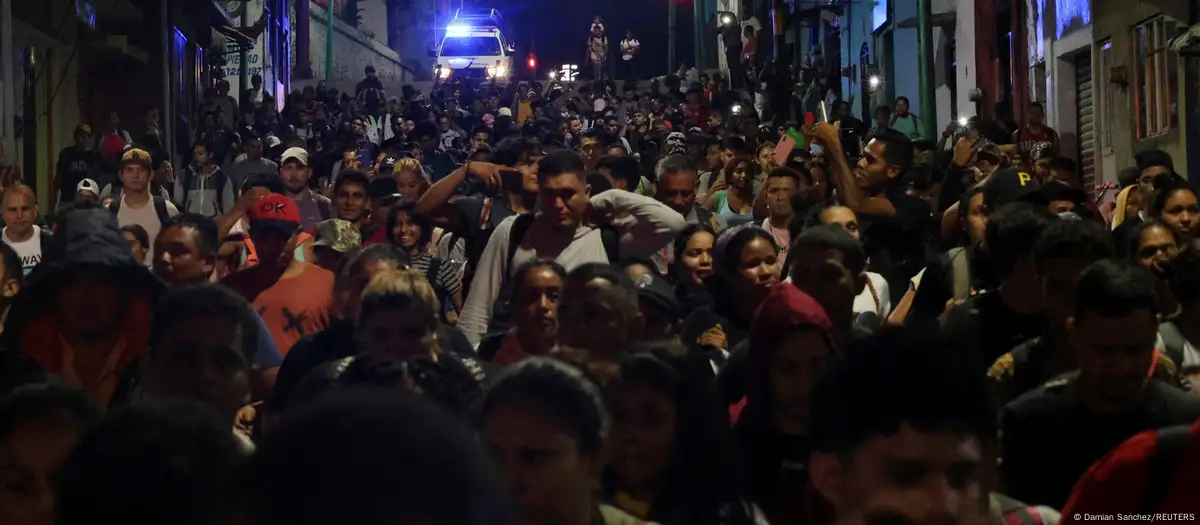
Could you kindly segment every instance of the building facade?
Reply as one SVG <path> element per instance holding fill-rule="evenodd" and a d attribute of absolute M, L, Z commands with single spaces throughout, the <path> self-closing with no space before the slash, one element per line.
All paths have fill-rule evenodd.
<path fill-rule="evenodd" d="M 398 93 L 401 85 L 414 82 L 416 70 L 403 61 L 399 53 L 388 45 L 389 39 L 395 44 L 397 36 L 390 34 L 394 12 L 384 0 L 333 1 L 332 26 L 326 1 L 297 0 L 291 3 L 296 22 L 293 40 L 294 52 L 293 89 L 313 85 L 321 81 L 343 93 L 354 93 L 357 83 L 364 78 L 364 69 L 369 66 L 375 69 L 387 92 Z M 332 60 L 327 63 L 326 56 L 331 56 Z"/>
<path fill-rule="evenodd" d="M 188 150 L 205 91 L 223 76 L 219 60 L 228 40 L 249 43 L 221 2 L 177 2 L 165 0 L 50 0 L 30 2 L 8 0 L 0 4 L 0 27 L 13 27 L 11 32 L 0 31 L 0 49 L 7 59 L 0 61 L 0 106 L 5 124 L 0 134 L 9 156 L 24 174 L 26 183 L 33 187 L 43 208 L 49 210 L 54 200 L 48 191 L 59 151 L 72 144 L 76 126 L 87 125 L 97 134 L 107 129 L 114 114 L 136 142 L 142 142 L 148 129 L 145 117 L 151 107 L 159 114 L 155 132 L 174 164 L 178 164 L 178 153 Z"/>
<path fill-rule="evenodd" d="M 1190 90 L 1195 95 L 1195 83 L 1188 84 L 1184 70 L 1195 68 L 1196 57 L 1187 58 L 1168 48 L 1168 42 L 1187 30 L 1185 23 L 1189 15 L 1187 3 L 1178 1 L 1124 2 L 1117 0 L 1093 0 L 1096 17 L 1093 26 L 1093 81 L 1097 93 L 1097 143 L 1100 171 L 1105 181 L 1114 182 L 1120 170 L 1134 164 L 1133 155 L 1148 149 L 1161 149 L 1172 155 L 1177 173 L 1190 176 L 1191 155 L 1197 154 L 1188 145 L 1190 128 L 1197 124 L 1193 109 L 1187 101 Z"/>

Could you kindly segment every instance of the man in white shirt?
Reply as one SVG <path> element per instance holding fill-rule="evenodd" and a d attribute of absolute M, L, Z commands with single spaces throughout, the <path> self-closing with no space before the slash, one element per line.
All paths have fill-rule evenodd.
<path fill-rule="evenodd" d="M 583 158 L 567 149 L 546 154 L 538 163 L 537 179 L 541 196 L 539 212 L 510 216 L 497 226 L 480 258 L 458 326 L 475 346 L 482 339 L 493 316 L 493 305 L 509 278 L 521 264 L 539 257 L 553 258 L 569 270 L 586 263 L 608 263 L 626 259 L 646 258 L 671 242 L 686 225 L 684 218 L 669 207 L 651 198 L 620 190 L 610 190 L 590 197 Z M 605 243 L 605 229 L 613 229 L 616 254 Z"/>
<path fill-rule="evenodd" d="M 38 213 L 38 207 L 32 189 L 24 184 L 19 183 L 10 187 L 4 194 L 0 203 L 5 224 L 2 235 L 4 243 L 12 247 L 20 258 L 23 272 L 26 276 L 43 260 L 43 235 L 48 239 L 49 232 L 44 233 L 35 223 Z"/>
<path fill-rule="evenodd" d="M 119 175 L 123 185 L 123 191 L 119 198 L 110 205 L 110 209 L 117 215 L 119 226 L 123 227 L 130 224 L 138 224 L 147 231 L 150 242 L 146 253 L 153 253 L 153 244 L 163 223 L 179 214 L 179 210 L 169 201 L 152 195 L 150 191 L 151 159 L 149 153 L 140 149 L 134 148 L 125 152 L 122 156 Z"/>
<path fill-rule="evenodd" d="M 625 37 L 620 43 L 620 48 L 623 62 L 625 63 L 628 71 L 628 78 L 637 78 L 635 60 L 640 50 L 640 43 L 633 35 L 632 30 L 627 30 Z"/>

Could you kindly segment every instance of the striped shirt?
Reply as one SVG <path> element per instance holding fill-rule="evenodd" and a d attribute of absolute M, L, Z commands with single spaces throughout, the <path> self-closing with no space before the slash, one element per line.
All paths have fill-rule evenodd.
<path fill-rule="evenodd" d="M 435 258 L 432 254 L 423 251 L 412 259 L 410 268 L 426 275 L 438 296 L 443 301 L 447 301 L 454 297 L 460 290 L 461 282 L 456 266 L 439 258 Z M 429 276 L 430 269 L 435 260 L 439 261 L 436 276 Z M 447 304 L 442 306 L 447 309 Z"/>

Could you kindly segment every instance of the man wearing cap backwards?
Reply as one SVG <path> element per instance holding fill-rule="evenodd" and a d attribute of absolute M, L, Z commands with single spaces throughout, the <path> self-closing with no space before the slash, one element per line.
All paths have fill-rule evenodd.
<path fill-rule="evenodd" d="M 281 158 L 280 175 L 283 181 L 288 196 L 294 200 L 298 209 L 300 226 L 305 230 L 311 230 L 320 222 L 332 218 L 331 203 L 328 198 L 312 191 L 309 186 L 311 171 L 308 152 L 304 148 L 298 147 L 292 147 L 285 150 Z"/>
<path fill-rule="evenodd" d="M 100 198 L 101 188 L 97 182 L 91 179 L 84 179 L 76 186 L 76 195 L 77 199 L 84 200 L 94 203 L 100 203 Z"/>
<path fill-rule="evenodd" d="M 119 226 L 123 227 L 130 224 L 138 224 L 146 230 L 150 240 L 147 252 L 152 254 L 154 242 L 163 224 L 180 213 L 172 202 L 151 195 L 150 191 L 151 159 L 149 153 L 144 150 L 134 148 L 126 151 L 122 156 L 119 174 L 123 187 L 118 200 L 113 202 L 109 209 L 117 215 Z"/>
<path fill-rule="evenodd" d="M 222 283 L 239 293 L 252 303 L 266 324 L 278 349 L 284 354 L 300 339 L 324 328 L 327 324 L 328 306 L 333 293 L 334 275 L 325 269 L 297 260 L 294 254 L 301 230 L 300 214 L 295 200 L 279 194 L 267 194 L 251 204 L 248 211 L 251 239 L 255 245 L 259 261 L 257 265 L 236 272 L 223 279 Z"/>
<path fill-rule="evenodd" d="M 5 244 L 11 246 L 20 258 L 24 274 L 28 275 L 42 260 L 51 237 L 49 231 L 44 231 L 35 224 L 38 213 L 38 206 L 32 189 L 25 185 L 19 183 L 10 187 L 3 195 L 0 204 L 5 225 L 0 236 Z"/>
<path fill-rule="evenodd" d="M 951 224 L 954 235 L 967 234 L 966 246 L 952 248 L 927 266 L 919 280 L 919 286 L 913 285 L 915 291 L 909 311 L 911 320 L 921 322 L 933 322 L 946 311 L 948 303 L 961 304 L 977 291 L 991 289 L 999 285 L 1002 275 L 997 275 L 984 247 L 987 226 L 993 213 L 1001 207 L 1015 202 L 1025 202 L 1045 206 L 1046 195 L 1032 173 L 1015 168 L 1004 168 L 989 175 L 983 182 L 968 189 L 955 208 L 962 207 L 954 213 Z"/>
<path fill-rule="evenodd" d="M 74 190 L 80 181 L 93 175 L 101 165 L 102 159 L 100 155 L 94 148 L 95 142 L 92 138 L 91 128 L 85 124 L 80 124 L 75 128 L 73 145 L 63 149 L 59 155 L 54 176 L 51 182 L 51 194 L 56 196 L 59 202 L 71 202 L 75 197 Z"/>

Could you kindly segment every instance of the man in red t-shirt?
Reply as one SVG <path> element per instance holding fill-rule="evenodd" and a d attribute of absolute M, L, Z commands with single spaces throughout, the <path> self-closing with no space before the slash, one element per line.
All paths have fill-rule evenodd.
<path fill-rule="evenodd" d="M 328 307 L 333 294 L 334 275 L 327 270 L 294 258 L 295 249 L 300 237 L 300 215 L 295 201 L 283 195 L 273 193 L 264 196 L 250 206 L 248 212 L 250 237 L 255 246 L 259 261 L 257 265 L 243 269 L 226 277 L 221 283 L 242 294 L 252 304 L 267 326 L 277 347 L 284 355 L 296 341 L 325 327 L 328 320 Z"/>
<path fill-rule="evenodd" d="M 1069 499 L 1062 511 L 1063 524 L 1090 521 L 1118 521 L 1117 514 L 1167 514 L 1157 517 L 1158 521 L 1194 521 L 1200 513 L 1200 497 L 1196 497 L 1200 483 L 1200 419 L 1188 427 L 1172 427 L 1144 432 L 1127 440 L 1093 465 L 1074 486 Z M 1109 515 L 1113 518 L 1097 518 L 1098 515 Z"/>

